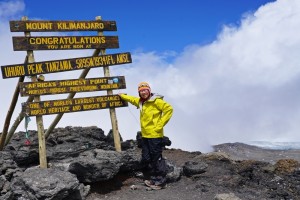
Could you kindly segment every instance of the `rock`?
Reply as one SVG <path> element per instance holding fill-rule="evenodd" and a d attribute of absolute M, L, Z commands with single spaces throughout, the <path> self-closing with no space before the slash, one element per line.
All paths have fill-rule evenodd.
<path fill-rule="evenodd" d="M 167 160 L 168 169 L 169 169 L 166 177 L 168 182 L 175 182 L 179 180 L 180 179 L 183 172 L 183 171 L 182 167 L 178 167 L 170 162 L 168 161 Z"/>
<path fill-rule="evenodd" d="M 205 162 L 198 162 L 188 161 L 188 163 L 187 161 L 183 167 L 183 173 L 187 176 L 192 176 L 198 174 L 200 174 L 206 172 L 206 170 L 208 166 Z"/>
<path fill-rule="evenodd" d="M 36 131 L 30 131 L 30 145 L 24 145 L 25 137 L 24 132 L 16 133 L 10 142 L 0 154 L 0 200 L 29 199 L 35 200 L 40 199 L 75 199 L 87 200 L 104 199 L 108 200 L 119 199 L 129 199 L 133 200 L 146 199 L 251 199 L 300 199 L 300 168 L 299 159 L 300 151 L 277 151 L 271 151 L 239 143 L 216 145 L 216 151 L 205 154 L 198 152 L 189 152 L 178 149 L 164 149 L 163 154 L 167 161 L 168 170 L 167 179 L 167 187 L 159 191 L 146 191 L 143 181 L 143 176 L 135 176 L 136 172 L 141 171 L 142 167 L 140 163 L 141 153 L 136 141 L 130 140 L 122 142 L 122 152 L 116 152 L 111 140 L 104 133 L 102 129 L 95 127 L 68 127 L 55 129 L 46 142 L 48 169 L 39 169 L 38 140 Z M 136 187 L 130 188 L 133 184 Z"/>
<path fill-rule="evenodd" d="M 295 161 L 297 160 L 289 159 L 282 159 L 278 161 L 277 161 L 275 165 L 275 171 L 279 173 L 293 173 L 297 168 L 298 165 L 299 167 L 299 162 Z"/>
<path fill-rule="evenodd" d="M 140 160 L 141 158 L 140 154 L 133 150 L 132 149 L 136 149 L 135 148 L 134 146 L 131 150 L 129 148 L 127 151 L 122 151 L 121 154 L 121 158 L 120 162 L 121 164 L 120 168 L 120 172 L 129 173 L 133 171 L 138 170 L 141 168 Z"/>
<path fill-rule="evenodd" d="M 230 156 L 226 153 L 222 152 L 213 152 L 209 153 L 200 155 L 200 157 L 208 160 L 212 160 L 227 161 L 231 161 L 231 160 Z"/>
<path fill-rule="evenodd" d="M 137 147 L 137 143 L 133 140 L 126 140 L 128 141 L 121 142 L 121 147 L 122 151 L 130 150 L 131 149 L 135 149 Z"/>
<path fill-rule="evenodd" d="M 108 134 L 106 138 L 107 138 L 107 142 L 111 145 L 114 146 L 114 137 L 112 129 L 111 129 Z M 120 142 L 122 142 L 123 140 L 120 133 L 119 132 Z"/>
<path fill-rule="evenodd" d="M 14 160 L 13 156 L 8 152 L 2 151 L 0 151 L 0 175 L 3 175 L 6 180 L 10 181 L 14 173 L 17 173 L 15 172 L 20 171 L 20 169 L 17 164 Z"/>
<path fill-rule="evenodd" d="M 55 169 L 50 169 L 30 168 L 26 170 L 21 176 L 14 179 L 11 186 L 11 190 L 15 199 L 43 199 L 47 200 L 54 199 L 67 199 L 82 200 L 79 186 L 80 185 L 75 175 L 73 174 Z"/>
<path fill-rule="evenodd" d="M 83 153 L 75 160 L 70 163 L 68 171 L 76 175 L 79 181 L 83 183 L 89 183 L 108 180 L 113 178 L 119 171 L 121 164 L 121 154 L 117 152 L 113 151 L 109 151 L 94 149 L 96 150 L 88 151 Z"/>
<path fill-rule="evenodd" d="M 80 195 L 82 199 L 86 199 L 86 198 L 90 192 L 91 187 L 89 186 L 91 185 L 87 185 L 81 184 L 79 186 Z"/>
<path fill-rule="evenodd" d="M 6 193 L 2 195 L 1 193 L 1 197 L 0 195 L 1 199 L 2 200 L 13 200 L 14 198 L 13 193 L 9 191 L 9 192 Z"/>
<path fill-rule="evenodd" d="M 6 146 L 5 149 L 12 149 L 14 150 L 10 151 L 11 154 L 14 158 L 14 162 L 19 166 L 38 165 L 39 163 L 38 144 L 37 140 L 31 141 L 31 143 L 30 145 L 26 145 L 22 143 L 20 144 L 14 140 L 13 142 L 8 145 L 10 146 Z M 37 132 L 35 131 L 30 131 L 30 133 L 37 134 Z"/>
<path fill-rule="evenodd" d="M 54 129 L 47 140 L 47 158 L 48 162 L 54 160 L 60 160 L 71 157 L 77 157 L 81 153 L 87 150 L 96 148 L 103 149 L 113 150 L 115 148 L 106 142 L 106 137 L 102 129 L 93 126 L 85 128 L 81 127 L 73 127 L 69 126 L 65 128 L 60 128 Z M 39 163 L 37 131 L 28 131 L 29 133 L 30 145 L 24 145 L 23 141 L 25 141 L 25 133 L 23 132 L 16 133 L 11 141 L 4 149 L 11 150 L 10 153 L 14 156 L 14 160 L 19 166 L 38 165 Z"/>
<path fill-rule="evenodd" d="M 242 200 L 234 195 L 236 194 L 231 193 L 227 194 L 217 194 L 214 199 L 215 200 Z"/>

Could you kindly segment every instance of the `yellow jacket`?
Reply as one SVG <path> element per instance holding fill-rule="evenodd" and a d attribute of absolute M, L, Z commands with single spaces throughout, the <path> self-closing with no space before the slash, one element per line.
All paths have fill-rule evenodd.
<path fill-rule="evenodd" d="M 139 97 L 136 97 L 125 94 L 120 94 L 120 96 L 123 100 L 128 102 L 140 109 L 140 119 L 141 131 L 142 137 L 147 138 L 162 138 L 164 135 L 163 128 L 168 122 L 172 116 L 173 112 L 173 110 L 172 106 L 165 101 L 163 100 L 163 96 L 154 93 L 153 96 L 142 104 Z"/>

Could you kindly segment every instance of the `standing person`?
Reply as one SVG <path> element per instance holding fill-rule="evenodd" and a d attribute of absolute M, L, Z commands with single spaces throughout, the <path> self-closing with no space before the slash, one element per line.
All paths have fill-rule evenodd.
<path fill-rule="evenodd" d="M 163 96 L 155 93 L 151 93 L 151 88 L 147 82 L 141 82 L 138 86 L 139 97 L 136 97 L 125 94 L 119 94 L 122 100 L 126 101 L 130 103 L 140 109 L 140 121 L 142 140 L 142 156 L 141 161 L 143 165 L 148 167 L 151 176 L 150 180 L 145 180 L 145 184 L 153 189 L 161 189 L 165 186 L 166 182 L 166 176 L 167 172 L 166 163 L 165 159 L 162 156 L 162 152 L 164 148 L 164 144 L 163 140 L 164 134 L 163 128 L 168 122 L 172 116 L 173 110 L 172 106 L 170 104 L 163 100 Z"/>

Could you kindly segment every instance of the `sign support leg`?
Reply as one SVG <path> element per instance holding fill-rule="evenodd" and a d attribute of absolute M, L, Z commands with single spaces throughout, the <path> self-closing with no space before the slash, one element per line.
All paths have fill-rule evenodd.
<path fill-rule="evenodd" d="M 44 128 L 42 115 L 37 115 L 36 118 L 37 127 L 39 144 L 39 154 L 40 168 L 47 168 L 46 150 L 46 146 L 44 132 Z M 28 63 L 33 63 L 35 62 L 34 55 L 32 50 L 27 50 Z M 34 96 L 34 102 L 39 102 L 40 100 L 40 96 Z M 32 82 L 37 82 L 37 77 L 36 75 L 31 77 Z M 30 32 L 25 32 L 25 36 L 28 37 L 30 37 Z M 24 16 L 22 20 L 28 20 L 28 18 Z"/>
<path fill-rule="evenodd" d="M 121 152 L 122 151 L 121 148 L 120 137 L 118 127 L 117 119 L 116 115 L 116 111 L 115 108 L 109 108 L 110 115 L 112 127 L 115 148 L 117 152 Z M 109 77 L 110 75 L 109 66 L 104 66 L 103 68 L 105 77 Z M 101 49 L 100 53 L 102 54 L 100 55 L 104 55 L 106 54 L 106 50 L 105 49 Z M 111 90 L 107 90 L 107 95 L 113 95 L 113 91 Z M 100 32 L 100 35 L 103 35 L 103 32 Z"/>

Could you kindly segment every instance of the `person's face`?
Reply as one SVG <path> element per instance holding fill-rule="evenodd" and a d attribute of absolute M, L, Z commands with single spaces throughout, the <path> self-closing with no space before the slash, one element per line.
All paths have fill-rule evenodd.
<path fill-rule="evenodd" d="M 140 93 L 141 98 L 146 99 L 148 98 L 150 94 L 149 90 L 145 89 L 146 90 L 142 90 L 138 93 Z"/>

